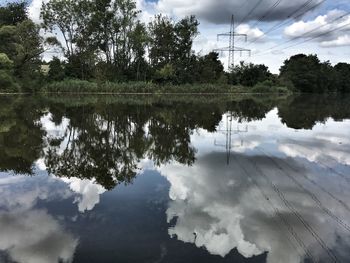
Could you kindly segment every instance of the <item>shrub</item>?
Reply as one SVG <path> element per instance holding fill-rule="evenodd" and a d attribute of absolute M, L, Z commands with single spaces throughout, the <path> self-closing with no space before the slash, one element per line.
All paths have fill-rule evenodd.
<path fill-rule="evenodd" d="M 3 92 L 19 92 L 20 90 L 19 86 L 15 81 L 8 71 L 4 70 L 0 70 L 0 91 Z"/>

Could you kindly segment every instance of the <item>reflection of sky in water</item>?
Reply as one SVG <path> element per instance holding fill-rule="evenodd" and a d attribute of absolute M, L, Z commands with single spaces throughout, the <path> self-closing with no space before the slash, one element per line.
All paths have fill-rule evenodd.
<path fill-rule="evenodd" d="M 350 217 L 350 210 L 347 204 L 350 199 L 348 183 L 350 179 L 348 164 L 350 160 L 349 121 L 337 122 L 330 119 L 326 124 L 317 124 L 313 130 L 293 130 L 280 123 L 277 110 L 273 110 L 261 121 L 242 123 L 232 119 L 231 136 L 227 136 L 227 124 L 225 117 L 219 128 L 222 132 L 211 134 L 201 130 L 194 136 L 192 142 L 198 148 L 197 161 L 191 168 L 178 164 L 163 165 L 159 170 L 171 183 L 170 194 L 171 201 L 167 212 L 168 220 L 176 218 L 176 225 L 169 229 L 169 234 L 185 242 L 195 243 L 197 247 L 205 247 L 210 253 L 225 256 L 234 248 L 241 254 L 248 258 L 268 251 L 267 262 L 301 262 L 306 258 L 319 262 L 329 262 L 348 259 L 350 254 L 343 251 L 349 251 Z M 225 163 L 228 151 L 231 151 L 229 165 Z"/>
<path fill-rule="evenodd" d="M 133 185 L 121 185 L 109 192 L 93 180 L 74 178 L 58 178 L 46 175 L 44 159 L 36 161 L 37 176 L 31 177 L 2 173 L 0 177 L 0 250 L 7 252 L 0 255 L 0 262 L 11 260 L 19 262 L 70 262 L 73 258 L 78 262 L 141 262 L 170 262 L 183 259 L 189 261 L 195 259 L 204 262 L 217 262 L 224 259 L 241 260 L 253 258 L 254 262 L 302 262 L 306 259 L 316 262 L 345 262 L 349 258 L 350 210 L 349 206 L 350 154 L 350 121 L 336 122 L 330 119 L 324 124 L 318 124 L 311 130 L 293 130 L 282 124 L 278 117 L 278 112 L 275 108 L 261 121 L 242 123 L 232 120 L 231 136 L 227 136 L 227 119 L 225 115 L 217 133 L 209 133 L 199 128 L 191 137 L 192 145 L 198 150 L 196 163 L 190 167 L 174 162 L 155 168 L 150 160 L 142 160 L 139 165 L 141 170 Z M 50 114 L 40 119 L 49 138 L 66 137 L 61 143 L 62 150 L 67 142 L 65 131 L 70 122 L 66 118 L 59 127 L 50 122 Z M 228 165 L 226 144 L 229 139 L 231 144 Z"/>

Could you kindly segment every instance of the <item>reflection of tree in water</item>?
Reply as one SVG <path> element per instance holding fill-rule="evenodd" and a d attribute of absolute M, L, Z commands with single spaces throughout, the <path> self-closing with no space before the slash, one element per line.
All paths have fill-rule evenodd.
<path fill-rule="evenodd" d="M 104 105 L 96 104 L 68 107 L 63 111 L 64 105 L 50 105 L 50 110 L 54 123 L 59 125 L 63 117 L 69 118 L 70 122 L 63 137 L 48 140 L 50 146 L 45 158 L 49 173 L 65 177 L 77 177 L 83 179 L 94 179 L 106 188 L 111 189 L 120 183 L 129 183 L 136 176 L 138 165 L 142 159 L 151 159 L 156 166 L 174 161 L 191 166 L 195 161 L 196 150 L 191 144 L 191 135 L 197 129 L 201 128 L 214 133 L 225 112 L 230 109 L 236 110 L 240 105 L 234 104 L 234 108 L 230 105 L 215 103 L 184 103 L 157 102 L 152 104 L 135 104 L 115 103 Z M 261 116 L 265 116 L 269 109 L 265 109 Z M 237 114 L 241 115 L 246 111 L 242 110 Z M 253 106 L 254 101 L 248 105 Z"/>
<path fill-rule="evenodd" d="M 43 140 L 44 132 L 41 128 L 39 121 L 43 113 L 40 106 L 40 101 L 27 97 L 24 104 L 22 98 L 6 97 L 4 97 L 0 97 L 0 171 L 12 171 L 16 173 L 33 174 L 33 164 L 40 156 L 43 146 Z"/>
<path fill-rule="evenodd" d="M 135 177 L 140 159 L 151 158 L 157 165 L 174 160 L 184 164 L 191 165 L 195 159 L 195 150 L 190 143 L 190 136 L 195 126 L 195 119 L 189 119 L 183 114 L 168 108 L 141 106 L 131 106 L 120 104 L 112 104 L 104 107 L 92 109 L 88 107 L 78 107 L 71 111 L 67 111 L 66 117 L 71 119 L 64 136 L 57 141 L 57 138 L 50 140 L 50 146 L 46 156 L 46 162 L 49 172 L 58 176 L 94 179 L 100 184 L 109 189 L 122 182 L 129 183 Z M 52 110 L 53 117 L 59 115 Z M 221 120 L 217 119 L 217 123 Z"/>
<path fill-rule="evenodd" d="M 244 99 L 237 101 L 231 102 L 230 105 L 230 113 L 232 117 L 237 118 L 240 122 L 245 121 L 249 121 L 260 120 L 264 118 L 269 111 L 270 111 L 276 106 L 275 101 L 267 100 L 262 100 L 251 98 L 247 98 L 249 99 Z"/>
<path fill-rule="evenodd" d="M 64 177 L 77 177 L 83 179 L 93 179 L 107 189 L 111 189 L 119 183 L 130 182 L 136 176 L 141 159 L 151 159 L 156 166 L 174 161 L 191 166 L 195 161 L 196 150 L 191 143 L 191 135 L 198 129 L 204 129 L 211 133 L 216 131 L 224 113 L 228 112 L 241 121 L 260 120 L 276 106 L 279 110 L 279 115 L 289 128 L 312 128 L 316 122 L 325 121 L 327 117 L 341 119 L 350 117 L 350 110 L 345 98 L 317 96 L 304 96 L 281 100 L 277 98 L 259 96 L 220 100 L 196 100 L 187 98 L 182 100 L 157 99 L 150 101 L 142 98 L 138 101 L 131 100 L 125 101 L 125 98 L 111 98 L 107 101 L 91 98 L 42 98 L 1 98 L 0 111 L 0 170 L 32 174 L 33 163 L 42 156 L 50 173 Z M 57 138 L 46 136 L 39 120 L 49 111 L 51 120 L 56 126 L 61 125 L 64 117 L 69 120 L 69 125 L 65 127 L 64 136 Z M 45 142 L 48 141 L 47 150 Z"/>
<path fill-rule="evenodd" d="M 288 127 L 296 129 L 311 129 L 318 123 L 325 123 L 328 118 L 332 118 L 338 121 L 340 121 L 350 117 L 350 111 L 349 96 L 339 95 L 320 95 L 315 94 L 311 95 L 303 95 L 295 97 L 285 101 L 278 106 L 280 116 L 282 123 L 286 124 Z"/>

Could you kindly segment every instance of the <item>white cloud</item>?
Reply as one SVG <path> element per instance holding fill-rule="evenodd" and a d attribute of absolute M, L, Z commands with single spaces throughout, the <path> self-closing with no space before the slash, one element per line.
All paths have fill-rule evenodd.
<path fill-rule="evenodd" d="M 305 21 L 300 21 L 293 24 L 285 28 L 284 33 L 287 37 L 294 38 L 298 37 L 306 39 L 322 35 L 320 38 L 316 38 L 315 41 L 320 42 L 320 45 L 324 47 L 339 46 L 349 45 L 350 43 L 348 35 L 344 35 L 344 32 L 350 31 L 350 15 L 346 15 L 347 11 L 339 10 L 335 9 L 328 12 L 327 14 L 316 17 L 314 20 L 303 22 Z M 336 20 L 338 18 L 344 16 L 342 19 Z M 338 30 L 340 28 L 343 30 Z"/>
<path fill-rule="evenodd" d="M 28 14 L 31 19 L 36 23 L 40 23 L 42 22 L 40 18 L 40 14 L 41 8 L 43 2 L 48 2 L 48 0 L 32 0 L 28 8 Z"/>
<path fill-rule="evenodd" d="M 250 41 L 253 41 L 259 39 L 258 41 L 262 41 L 264 40 L 263 35 L 264 37 L 264 34 L 259 28 L 255 27 L 256 28 L 252 28 L 247 24 L 243 24 L 239 26 L 238 26 L 236 30 L 238 34 L 246 34 Z"/>
<path fill-rule="evenodd" d="M 321 44 L 322 47 L 329 47 L 346 46 L 350 46 L 350 36 L 349 34 L 345 34 L 347 35 L 339 36 L 336 39 L 328 41 L 323 41 Z"/>

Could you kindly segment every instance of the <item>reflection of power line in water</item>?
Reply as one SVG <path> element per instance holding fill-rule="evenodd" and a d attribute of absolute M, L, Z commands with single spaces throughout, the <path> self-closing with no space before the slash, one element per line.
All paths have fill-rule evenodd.
<path fill-rule="evenodd" d="M 282 171 L 282 174 L 286 176 L 291 180 L 313 200 L 322 211 L 334 220 L 335 220 L 337 224 L 341 226 L 346 230 L 350 232 L 350 226 L 337 216 L 330 210 L 324 206 L 320 200 L 318 199 L 316 195 L 311 192 L 307 189 L 291 175 L 290 176 L 289 172 L 283 169 L 278 162 L 268 155 L 259 147 L 257 147 L 258 150 L 271 161 L 278 170 Z"/>
<path fill-rule="evenodd" d="M 282 191 L 278 188 L 276 184 L 271 181 L 270 179 L 261 169 L 256 163 L 255 161 L 250 161 L 252 162 L 254 166 L 256 171 L 263 176 L 266 181 L 270 184 L 272 188 L 276 193 L 285 205 L 297 218 L 304 226 L 308 232 L 309 232 L 322 248 L 326 251 L 328 255 L 332 260 L 334 262 L 338 262 L 337 258 L 332 251 L 327 245 L 325 242 L 317 233 L 313 228 L 303 217 L 286 198 Z"/>
<path fill-rule="evenodd" d="M 303 241 L 298 235 L 295 231 L 293 227 L 279 210 L 277 207 L 276 208 L 271 200 L 271 199 L 258 184 L 257 180 L 252 176 L 250 174 L 247 170 L 236 157 L 234 154 L 233 157 L 238 165 L 241 169 L 246 175 L 254 184 L 265 200 L 269 203 L 273 210 L 275 214 L 279 219 L 285 226 L 286 227 L 288 232 L 292 235 L 294 239 L 303 250 L 306 256 L 310 259 L 311 259 L 311 262 L 317 262 L 313 259 L 312 255 Z M 293 242 L 291 241 L 289 237 L 287 237 L 287 238 L 291 244 L 295 247 Z"/>
<path fill-rule="evenodd" d="M 315 181 L 304 174 L 302 173 L 297 173 L 303 177 L 312 184 L 316 187 L 320 189 L 330 197 L 339 203 L 347 210 L 350 212 L 350 207 L 343 201 L 338 198 L 337 197 L 322 186 L 320 185 Z M 291 169 L 295 171 L 296 172 L 298 172 L 298 170 L 296 169 L 287 162 L 281 159 L 281 163 L 282 162 Z M 266 155 L 269 156 L 271 156 L 270 155 L 265 152 Z"/>
<path fill-rule="evenodd" d="M 244 129 L 241 129 L 238 123 L 236 129 L 233 128 L 233 123 L 232 125 L 233 120 L 233 116 L 231 115 L 227 115 L 226 118 L 226 130 L 218 130 L 218 132 L 221 132 L 225 134 L 226 138 L 226 142 L 224 143 L 218 143 L 216 139 L 214 141 L 214 145 L 218 147 L 222 147 L 226 149 L 227 161 L 227 165 L 229 165 L 230 161 L 231 152 L 232 148 L 239 147 L 243 147 L 245 141 L 241 140 L 240 144 L 232 144 L 232 134 L 236 135 L 242 133 L 247 133 L 248 131 L 248 126 L 246 125 Z"/>
<path fill-rule="evenodd" d="M 341 177 L 345 180 L 349 182 L 350 182 L 350 178 L 349 178 L 345 175 L 326 164 L 321 162 L 322 161 L 317 161 L 317 165 L 318 164 L 331 171 L 335 174 L 339 175 Z M 305 154 L 301 152 L 301 151 L 294 148 L 294 150 L 298 152 L 302 157 L 303 158 L 307 159 L 308 158 L 304 157 Z M 298 141 L 294 140 L 290 139 L 292 140 L 291 141 L 296 142 Z"/>

